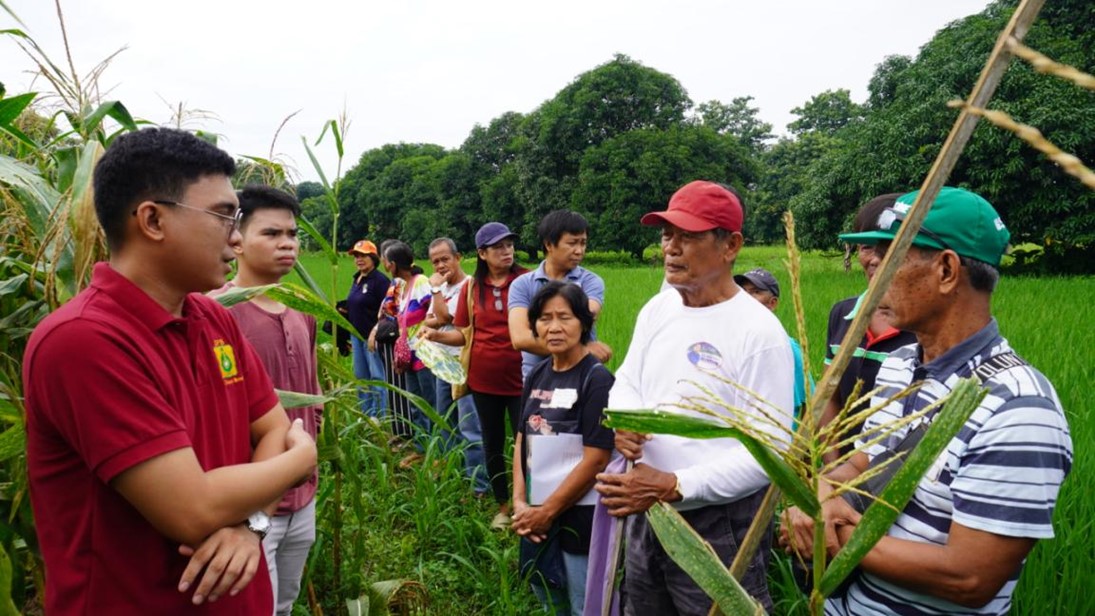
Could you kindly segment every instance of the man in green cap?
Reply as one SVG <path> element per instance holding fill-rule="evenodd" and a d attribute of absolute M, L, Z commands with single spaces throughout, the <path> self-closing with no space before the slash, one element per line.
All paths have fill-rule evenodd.
<path fill-rule="evenodd" d="M 826 614 L 900 613 L 905 614 L 1007 614 L 1023 563 L 1037 539 L 1053 537 L 1052 514 L 1060 487 L 1072 464 L 1072 445 L 1066 420 L 1055 390 L 1045 377 L 1015 354 L 1000 333 L 990 310 L 1001 258 L 1011 235 L 988 201 L 964 189 L 942 188 L 881 302 L 892 312 L 893 327 L 916 333 L 918 343 L 894 350 L 881 366 L 876 382 L 880 389 L 871 404 L 884 406 L 866 421 L 864 433 L 914 414 L 948 394 L 960 378 L 975 376 L 990 391 L 918 484 L 915 493 L 888 532 L 867 554 L 845 592 L 826 601 Z M 849 539 L 870 499 L 829 498 L 833 484 L 857 478 L 881 455 L 910 450 L 935 415 L 933 411 L 900 427 L 879 442 L 861 440 L 850 461 L 829 474 L 819 489 L 826 525 L 826 549 L 834 556 Z M 842 240 L 886 252 L 916 197 L 916 192 L 904 195 L 879 217 L 878 230 L 841 235 Z M 783 544 L 807 555 L 812 548 L 812 520 L 793 508 L 783 515 Z M 915 382 L 922 386 L 908 397 L 884 403 Z"/>

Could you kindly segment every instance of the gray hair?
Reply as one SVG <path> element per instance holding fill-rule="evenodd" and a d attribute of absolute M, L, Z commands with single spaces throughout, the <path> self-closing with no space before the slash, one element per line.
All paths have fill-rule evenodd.
<path fill-rule="evenodd" d="M 458 250 L 455 242 L 453 239 L 446 237 L 442 237 L 432 241 L 428 247 L 428 251 L 434 249 L 434 248 L 443 244 L 447 246 L 453 255 L 460 254 Z"/>
<path fill-rule="evenodd" d="M 967 268 L 971 285 L 975 290 L 991 294 L 994 290 L 999 280 L 999 272 L 997 268 L 985 262 L 970 258 L 960 256 L 960 262 L 962 266 Z"/>

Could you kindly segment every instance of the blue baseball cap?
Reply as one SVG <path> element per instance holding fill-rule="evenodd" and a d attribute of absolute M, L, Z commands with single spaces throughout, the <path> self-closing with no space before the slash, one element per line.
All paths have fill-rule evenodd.
<path fill-rule="evenodd" d="M 488 222 L 481 227 L 477 232 L 475 236 L 476 248 L 485 248 L 508 238 L 516 238 L 517 234 L 513 233 L 507 226 L 499 222 Z"/>

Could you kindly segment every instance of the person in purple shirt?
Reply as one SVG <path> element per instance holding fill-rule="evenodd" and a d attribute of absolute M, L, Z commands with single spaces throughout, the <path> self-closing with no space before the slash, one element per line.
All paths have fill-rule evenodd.
<path fill-rule="evenodd" d="M 543 342 L 534 335 L 528 320 L 528 310 L 534 294 L 548 282 L 554 280 L 574 283 L 588 296 L 590 310 L 596 319 L 604 304 L 605 285 L 602 278 L 579 265 L 584 259 L 588 238 L 588 223 L 584 217 L 575 212 L 567 210 L 555 210 L 546 215 L 541 221 L 537 229 L 547 256 L 534 271 L 526 273 L 513 282 L 510 291 L 508 319 L 509 332 L 514 348 L 522 352 L 522 378 L 527 377 L 534 366 L 551 355 Z M 609 361 L 613 352 L 608 345 L 596 339 L 595 331 L 588 347 L 591 354 L 602 363 Z"/>

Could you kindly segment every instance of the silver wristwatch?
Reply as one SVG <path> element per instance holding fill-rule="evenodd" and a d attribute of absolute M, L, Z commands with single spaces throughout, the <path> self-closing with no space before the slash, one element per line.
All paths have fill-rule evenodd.
<path fill-rule="evenodd" d="M 270 530 L 272 524 L 270 516 L 263 511 L 259 510 L 248 517 L 247 522 L 248 529 L 257 534 L 263 540 Z"/>

